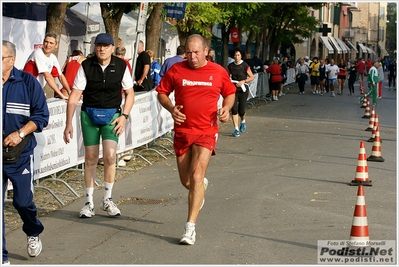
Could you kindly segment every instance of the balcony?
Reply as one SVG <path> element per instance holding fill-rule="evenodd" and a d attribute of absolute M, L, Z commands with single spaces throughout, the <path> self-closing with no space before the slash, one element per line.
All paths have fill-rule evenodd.
<path fill-rule="evenodd" d="M 354 29 L 345 28 L 347 29 L 343 29 L 342 33 L 342 37 L 347 38 L 353 38 L 354 36 Z"/>

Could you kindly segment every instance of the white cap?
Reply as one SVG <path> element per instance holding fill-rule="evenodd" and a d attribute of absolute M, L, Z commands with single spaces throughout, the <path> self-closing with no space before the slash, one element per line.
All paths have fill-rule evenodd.
<path fill-rule="evenodd" d="M 305 59 L 309 59 L 309 56 L 305 56 Z"/>

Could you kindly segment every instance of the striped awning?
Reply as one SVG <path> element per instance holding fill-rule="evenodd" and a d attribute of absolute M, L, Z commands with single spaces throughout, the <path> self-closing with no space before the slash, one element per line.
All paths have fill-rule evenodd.
<path fill-rule="evenodd" d="M 325 46 L 328 51 L 328 54 L 334 54 L 334 49 L 329 42 L 327 38 L 328 37 L 323 36 L 319 36 L 319 38 L 322 42 L 324 46 Z"/>
<path fill-rule="evenodd" d="M 350 41 L 346 40 L 346 42 L 351 49 L 355 50 L 356 53 L 358 53 L 358 50 Z"/>
<path fill-rule="evenodd" d="M 345 54 L 346 53 L 350 53 L 350 49 L 341 39 L 337 38 L 335 38 L 337 42 L 341 47 Z"/>
<path fill-rule="evenodd" d="M 380 49 L 385 55 L 389 55 L 387 51 L 383 45 L 379 43 L 378 45 Z"/>
<path fill-rule="evenodd" d="M 343 54 L 344 52 L 342 48 L 340 47 L 338 43 L 334 37 L 329 37 L 329 39 L 334 48 L 337 52 L 339 54 Z"/>
<path fill-rule="evenodd" d="M 358 41 L 358 45 L 361 49 L 363 53 L 369 53 L 369 49 L 361 43 L 359 42 Z"/>

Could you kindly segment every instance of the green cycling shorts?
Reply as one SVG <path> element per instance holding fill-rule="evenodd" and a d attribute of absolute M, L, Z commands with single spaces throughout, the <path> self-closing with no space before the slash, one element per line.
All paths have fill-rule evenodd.
<path fill-rule="evenodd" d="M 84 146 L 91 146 L 100 144 L 100 135 L 103 140 L 113 140 L 118 143 L 118 136 L 112 131 L 116 125 L 111 125 L 111 123 L 121 115 L 116 112 L 111 121 L 108 125 L 98 125 L 93 123 L 88 115 L 86 111 L 81 111 L 81 124 Z"/>

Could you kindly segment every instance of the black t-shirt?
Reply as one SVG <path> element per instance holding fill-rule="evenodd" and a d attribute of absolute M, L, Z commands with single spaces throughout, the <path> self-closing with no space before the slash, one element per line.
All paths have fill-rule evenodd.
<path fill-rule="evenodd" d="M 151 66 L 151 61 L 149 56 L 147 52 L 143 51 L 138 55 L 136 63 L 135 74 L 135 81 L 138 81 L 141 77 L 143 73 L 144 68 L 145 64 Z M 150 69 L 147 74 L 146 79 L 143 81 L 142 88 L 139 88 L 139 86 L 135 86 L 135 91 L 148 91 L 152 89 L 153 87 L 153 81 L 150 74 Z"/>
<path fill-rule="evenodd" d="M 247 71 L 249 67 L 249 65 L 245 62 L 244 61 L 240 64 L 236 64 L 235 62 L 230 63 L 228 66 L 229 71 L 231 75 L 231 79 L 234 80 L 239 81 L 247 79 Z"/>

